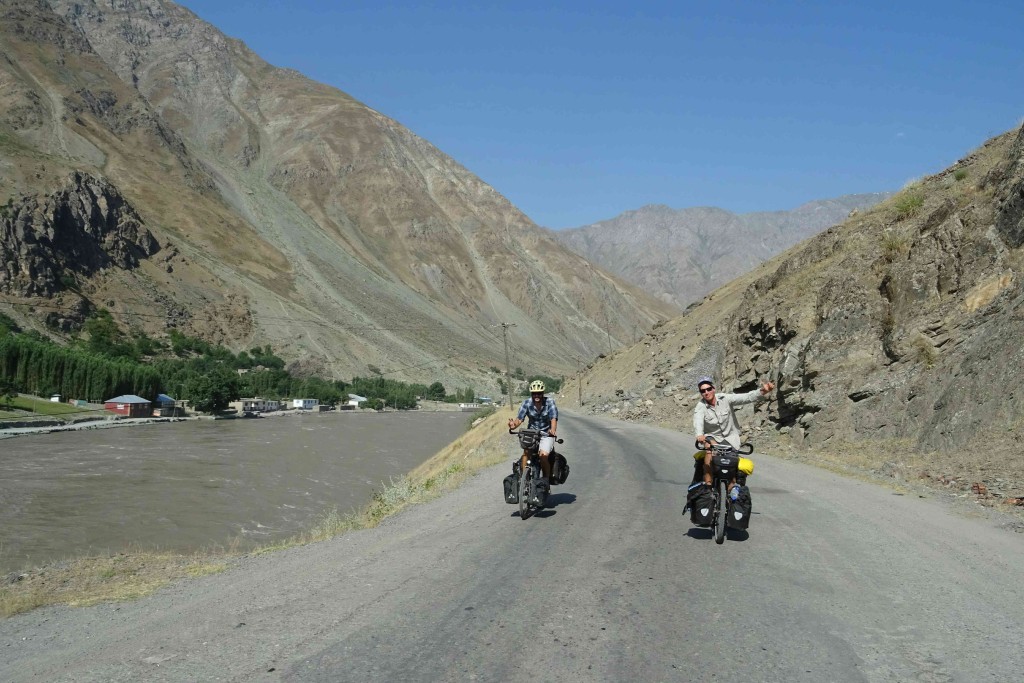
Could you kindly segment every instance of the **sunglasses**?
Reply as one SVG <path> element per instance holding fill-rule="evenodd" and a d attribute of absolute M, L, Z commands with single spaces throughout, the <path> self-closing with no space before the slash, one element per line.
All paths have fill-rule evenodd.
<path fill-rule="evenodd" d="M 699 390 L 701 394 L 710 393 L 714 391 L 714 387 L 706 387 L 708 388 L 703 388 L 699 389 Z"/>

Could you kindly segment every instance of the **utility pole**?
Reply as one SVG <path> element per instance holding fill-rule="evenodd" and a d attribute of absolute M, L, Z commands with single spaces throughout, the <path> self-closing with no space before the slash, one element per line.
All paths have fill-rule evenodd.
<path fill-rule="evenodd" d="M 578 375 L 577 373 L 578 385 L 578 396 L 579 404 L 582 408 L 583 405 L 582 394 L 582 385 L 583 381 L 581 360 L 577 357 Z"/>
<path fill-rule="evenodd" d="M 513 324 L 503 322 L 501 325 L 503 329 L 503 335 L 505 356 L 506 368 L 506 388 L 508 396 L 510 410 L 513 410 L 512 395 L 512 389 L 510 371 L 509 353 L 508 332 L 507 334 L 508 328 L 516 326 Z"/>

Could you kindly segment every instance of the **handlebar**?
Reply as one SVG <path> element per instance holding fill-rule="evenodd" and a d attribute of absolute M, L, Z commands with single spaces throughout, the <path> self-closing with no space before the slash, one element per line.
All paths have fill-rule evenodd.
<path fill-rule="evenodd" d="M 517 435 L 522 432 L 526 432 L 535 431 L 544 437 L 551 436 L 547 431 L 538 429 L 532 430 L 530 429 L 514 430 L 510 428 L 508 431 L 510 435 Z M 555 441 L 558 445 L 564 443 L 564 439 L 555 437 Z"/>
<path fill-rule="evenodd" d="M 750 442 L 741 444 L 739 448 L 735 449 L 730 445 L 728 443 L 722 444 L 715 443 L 710 437 L 707 441 L 713 451 L 722 452 L 732 451 L 734 450 L 741 455 L 749 455 L 753 453 L 753 446 Z M 695 440 L 694 445 L 698 450 L 703 450 L 706 446 Z"/>

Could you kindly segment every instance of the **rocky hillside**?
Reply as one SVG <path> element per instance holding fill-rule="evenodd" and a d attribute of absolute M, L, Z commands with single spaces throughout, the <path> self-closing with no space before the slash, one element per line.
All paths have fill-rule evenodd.
<path fill-rule="evenodd" d="M 514 366 L 555 374 L 576 367 L 576 357 L 590 358 L 679 312 L 588 263 L 550 237 L 494 190 L 426 141 L 344 93 L 267 63 L 184 8 L 162 0 L 122 2 L 0 0 L 0 205 L 0 251 L 0 308 L 20 321 L 52 333 L 73 332 L 93 309 L 106 307 L 124 327 L 160 336 L 171 326 L 239 349 L 270 343 L 279 354 L 313 370 L 346 378 L 375 365 L 397 379 L 470 383 L 494 392 L 488 368 L 505 366 L 501 323 L 515 323 L 509 330 Z"/>
<path fill-rule="evenodd" d="M 891 193 L 845 195 L 834 199 L 813 201 L 792 210 L 738 214 L 714 207 L 675 209 L 661 205 L 649 205 L 588 226 L 554 232 L 555 237 L 582 256 L 666 302 L 683 307 L 801 241 L 845 220 L 851 213 L 871 207 L 887 198 Z"/>
<path fill-rule="evenodd" d="M 747 419 L 756 443 L 764 449 L 786 446 L 867 464 L 872 468 L 961 488 L 980 482 L 996 494 L 1024 493 L 1024 458 L 1020 454 L 1018 433 L 1024 425 L 1024 345 L 1024 279 L 1024 132 L 1024 128 L 992 139 L 948 169 L 908 187 L 890 199 L 805 242 L 709 295 L 686 315 L 659 327 L 640 343 L 586 369 L 580 386 L 575 380 L 565 387 L 563 401 L 571 405 L 582 395 L 586 409 L 689 430 L 697 376 L 711 373 L 726 390 L 748 390 L 767 378 L 778 383 L 777 396 Z"/>

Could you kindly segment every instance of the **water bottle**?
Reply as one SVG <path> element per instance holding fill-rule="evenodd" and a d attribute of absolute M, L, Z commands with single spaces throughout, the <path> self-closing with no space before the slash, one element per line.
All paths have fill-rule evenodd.
<path fill-rule="evenodd" d="M 740 495 L 740 487 L 737 485 L 735 485 L 731 488 L 729 496 L 732 501 L 737 501 Z"/>

